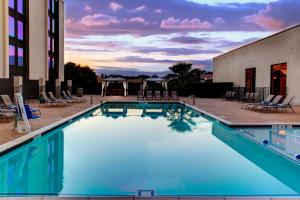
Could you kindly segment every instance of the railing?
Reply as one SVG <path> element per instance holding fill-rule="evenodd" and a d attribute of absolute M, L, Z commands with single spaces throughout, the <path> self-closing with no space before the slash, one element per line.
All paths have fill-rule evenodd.
<path fill-rule="evenodd" d="M 0 82 L 0 95 L 10 95 L 8 96 L 12 99 L 14 99 L 14 94 L 13 79 L 2 79 L 1 77 Z"/>
<path fill-rule="evenodd" d="M 271 88 L 269 87 L 256 87 L 254 92 L 253 90 L 253 93 L 258 93 L 258 101 L 262 101 L 266 99 L 271 93 Z M 233 87 L 227 91 L 234 91 L 235 93 L 235 97 L 234 99 L 238 101 L 242 101 L 246 93 L 249 92 L 246 87 Z M 286 91 L 288 91 L 288 88 L 286 88 Z"/>
<path fill-rule="evenodd" d="M 194 105 L 196 105 L 196 96 L 195 95 L 191 95 L 186 99 L 192 99 L 193 106 Z"/>

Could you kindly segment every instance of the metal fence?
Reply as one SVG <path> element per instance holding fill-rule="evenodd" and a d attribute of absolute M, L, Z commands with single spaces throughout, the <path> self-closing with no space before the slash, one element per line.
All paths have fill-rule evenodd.
<path fill-rule="evenodd" d="M 0 82 L 0 95 L 10 95 L 8 96 L 12 99 L 14 99 L 14 92 L 13 79 L 2 79 L 1 77 Z"/>
<path fill-rule="evenodd" d="M 258 94 L 258 100 L 261 101 L 265 100 L 271 93 L 271 88 L 269 87 L 256 87 L 254 92 Z M 235 99 L 239 101 L 243 100 L 244 97 L 247 92 L 248 92 L 246 87 L 232 87 L 231 90 L 235 92 Z M 288 88 L 286 88 L 286 91 L 288 91 Z"/>
<path fill-rule="evenodd" d="M 23 95 L 24 99 L 38 99 L 40 95 L 39 81 L 37 80 L 24 80 L 23 82 L 23 86 L 22 91 L 23 89 Z"/>

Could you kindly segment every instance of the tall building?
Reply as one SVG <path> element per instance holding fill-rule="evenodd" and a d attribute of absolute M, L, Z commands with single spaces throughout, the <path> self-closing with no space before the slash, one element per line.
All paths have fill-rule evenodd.
<path fill-rule="evenodd" d="M 299 86 L 300 68 L 300 25 L 298 25 L 282 31 L 270 36 L 238 48 L 214 58 L 214 74 L 213 76 L 214 82 L 232 82 L 237 86 L 245 87 L 247 92 L 257 92 L 263 90 L 270 94 L 286 96 L 295 96 L 293 103 L 300 105 L 300 90 Z"/>
<path fill-rule="evenodd" d="M 42 79 L 46 81 L 53 81 L 57 78 L 64 82 L 64 0 L 1 0 L 0 3 L 0 79 L 9 79 L 15 76 L 19 76 L 23 77 L 23 80 L 38 80 Z"/>

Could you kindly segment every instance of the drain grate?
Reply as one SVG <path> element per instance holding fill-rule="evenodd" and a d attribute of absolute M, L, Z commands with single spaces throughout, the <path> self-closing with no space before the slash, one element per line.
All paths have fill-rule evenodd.
<path fill-rule="evenodd" d="M 155 195 L 155 190 L 138 190 L 138 195 L 136 196 L 141 197 L 154 197 Z"/>

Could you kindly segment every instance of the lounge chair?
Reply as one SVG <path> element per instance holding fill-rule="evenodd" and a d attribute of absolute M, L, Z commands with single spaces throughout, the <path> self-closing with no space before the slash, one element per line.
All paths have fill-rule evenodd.
<path fill-rule="evenodd" d="M 266 105 L 270 103 L 271 103 L 272 99 L 273 101 L 274 95 L 269 95 L 265 100 L 260 102 L 261 103 L 249 103 L 245 105 L 242 106 L 242 110 L 243 108 L 248 109 L 250 109 L 256 107 L 254 106 Z"/>
<path fill-rule="evenodd" d="M 65 106 L 68 104 L 64 102 L 59 102 L 51 100 L 44 91 L 43 93 L 42 91 L 40 101 L 40 105 L 53 106 Z"/>
<path fill-rule="evenodd" d="M 258 105 L 254 105 L 252 110 L 259 111 L 261 111 L 265 108 L 269 106 L 274 106 L 278 104 L 279 104 L 279 103 L 283 96 L 282 95 L 278 95 L 269 103 L 265 103 Z"/>
<path fill-rule="evenodd" d="M 74 100 L 74 99 L 82 102 L 87 102 L 87 99 L 83 97 L 76 97 L 78 98 L 73 97 L 70 91 L 68 89 L 66 92 L 68 97 Z"/>
<path fill-rule="evenodd" d="M 68 96 L 65 91 L 62 91 L 62 99 L 65 100 L 69 101 L 73 103 L 79 103 L 82 101 L 75 99 L 73 99 Z"/>
<path fill-rule="evenodd" d="M 154 99 L 157 100 L 161 100 L 162 99 L 161 94 L 161 92 L 159 91 L 155 91 L 154 95 Z"/>
<path fill-rule="evenodd" d="M 55 102 L 60 102 L 68 104 L 71 104 L 73 102 L 70 100 L 64 100 L 55 98 L 54 94 L 52 92 L 48 92 L 50 99 Z"/>
<path fill-rule="evenodd" d="M 241 99 L 242 103 L 249 102 L 251 98 L 250 97 L 252 93 L 246 92 L 245 96 Z"/>
<path fill-rule="evenodd" d="M 12 111 L 13 113 L 17 107 L 15 104 L 13 104 L 9 96 L 7 95 L 1 95 L 2 101 L 3 99 L 4 107 L 5 108 Z M 40 115 L 41 113 L 40 109 L 30 107 L 31 112 L 33 112 L 35 114 L 39 113 Z"/>
<path fill-rule="evenodd" d="M 147 91 L 146 100 L 153 100 L 153 95 L 152 91 Z"/>
<path fill-rule="evenodd" d="M 257 93 L 253 93 L 253 95 L 251 101 L 252 102 L 254 103 L 259 101 L 259 94 Z"/>
<path fill-rule="evenodd" d="M 144 92 L 142 91 L 138 91 L 137 98 L 137 100 L 144 100 Z"/>
<path fill-rule="evenodd" d="M 224 100 L 229 96 L 230 92 L 231 91 L 225 91 L 227 92 L 223 95 L 222 96 L 223 101 Z"/>
<path fill-rule="evenodd" d="M 177 91 L 171 91 L 171 99 L 174 100 L 179 100 L 179 98 L 177 94 Z"/>
<path fill-rule="evenodd" d="M 163 100 L 169 100 L 170 99 L 169 92 L 167 91 L 163 91 L 163 98 L 162 96 Z"/>
<path fill-rule="evenodd" d="M 9 119 L 15 117 L 15 113 L 13 112 L 8 112 L 0 109 L 0 118 L 3 119 L 3 118 L 7 120 L 8 124 L 10 122 Z"/>
<path fill-rule="evenodd" d="M 1 95 L 2 100 L 4 104 L 4 107 L 8 109 L 15 109 L 16 107 L 16 105 L 12 103 L 12 102 L 9 96 L 7 95 Z"/>
<path fill-rule="evenodd" d="M 224 100 L 233 100 L 235 97 L 235 92 L 233 91 L 227 91 L 225 95 L 223 97 Z"/>
<path fill-rule="evenodd" d="M 285 98 L 282 103 L 273 104 L 260 106 L 256 107 L 256 110 L 261 111 L 266 110 L 270 110 L 270 111 L 275 109 L 278 112 L 279 109 L 283 111 L 288 112 L 288 109 L 290 109 L 294 114 L 295 112 L 290 103 L 293 101 L 294 97 L 295 96 L 289 96 Z"/>

